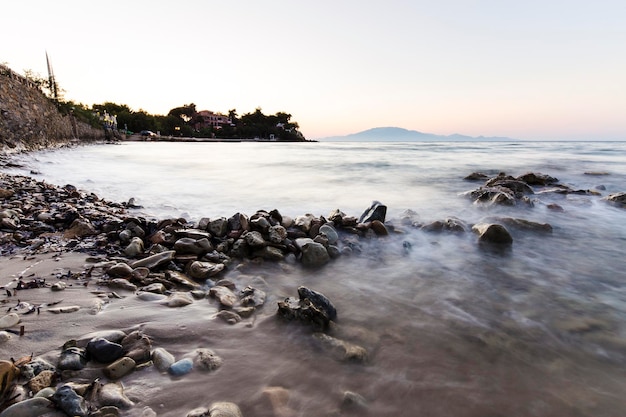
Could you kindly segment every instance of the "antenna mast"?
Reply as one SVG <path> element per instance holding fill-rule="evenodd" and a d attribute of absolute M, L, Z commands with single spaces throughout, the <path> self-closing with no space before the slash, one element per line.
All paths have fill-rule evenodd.
<path fill-rule="evenodd" d="M 52 68 L 48 55 L 46 50 L 46 58 L 47 66 L 49 81 L 49 86 L 52 96 L 54 100 L 58 100 L 58 93 L 57 86 Z"/>

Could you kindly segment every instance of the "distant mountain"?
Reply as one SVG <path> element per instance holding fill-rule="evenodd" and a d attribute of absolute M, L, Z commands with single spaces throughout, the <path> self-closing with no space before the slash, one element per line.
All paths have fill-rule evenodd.
<path fill-rule="evenodd" d="M 360 132 L 343 136 L 336 136 L 317 139 L 320 141 L 338 142 L 351 141 L 364 141 L 371 142 L 378 141 L 391 142 L 414 141 L 510 141 L 515 139 L 504 137 L 487 137 L 483 136 L 473 137 L 459 134 L 445 135 L 440 135 L 420 132 L 415 130 L 409 130 L 397 127 L 378 127 Z"/>

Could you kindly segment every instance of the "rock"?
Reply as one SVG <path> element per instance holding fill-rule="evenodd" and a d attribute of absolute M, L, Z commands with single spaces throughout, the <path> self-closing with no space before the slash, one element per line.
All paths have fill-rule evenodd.
<path fill-rule="evenodd" d="M 310 242 L 303 245 L 301 249 L 302 251 L 302 265 L 309 267 L 318 267 L 326 264 L 330 259 L 330 257 L 327 250 L 322 244 L 314 242 Z"/>
<path fill-rule="evenodd" d="M 150 360 L 151 354 L 152 344 L 149 338 L 140 331 L 133 331 L 122 340 L 121 344 L 124 349 L 125 355 L 126 356 L 133 359 L 137 363 L 142 363 Z"/>
<path fill-rule="evenodd" d="M 536 173 L 527 173 L 517 177 L 517 180 L 524 182 L 529 185 L 538 185 L 543 186 L 553 184 L 558 182 L 558 179 L 544 174 Z"/>
<path fill-rule="evenodd" d="M 192 279 L 199 280 L 205 280 L 218 274 L 225 268 L 225 264 L 218 264 L 210 262 L 194 261 L 189 267 L 188 272 L 187 272 Z"/>
<path fill-rule="evenodd" d="M 319 233 L 323 235 L 328 239 L 328 244 L 333 245 L 338 242 L 339 238 L 339 236 L 335 228 L 329 224 L 325 224 L 320 227 L 319 232 Z"/>
<path fill-rule="evenodd" d="M 34 393 L 33 397 L 37 397 L 46 398 L 52 397 L 56 390 L 53 388 L 51 387 L 47 387 L 42 389 L 36 393 Z"/>
<path fill-rule="evenodd" d="M 215 298 L 219 301 L 221 305 L 225 307 L 230 308 L 237 302 L 237 298 L 235 294 L 231 290 L 226 287 L 220 286 L 214 286 L 209 291 L 209 296 Z"/>
<path fill-rule="evenodd" d="M 284 241 L 287 237 L 287 230 L 281 225 L 275 225 L 270 227 L 268 233 L 269 237 L 269 241 L 273 243 L 280 243 Z"/>
<path fill-rule="evenodd" d="M 14 313 L 10 313 L 0 318 L 0 329 L 4 329 L 12 327 L 16 325 L 20 322 L 20 318 L 18 314 Z"/>
<path fill-rule="evenodd" d="M 378 220 L 375 220 L 371 222 L 370 226 L 371 230 L 373 230 L 377 236 L 385 236 L 389 235 L 389 233 L 384 223 Z"/>
<path fill-rule="evenodd" d="M 182 286 L 188 289 L 193 289 L 191 290 L 199 289 L 201 286 L 185 274 L 180 272 L 171 270 L 167 270 L 165 273 L 165 278 L 169 281 L 177 285 Z"/>
<path fill-rule="evenodd" d="M 240 322 L 243 318 L 238 314 L 232 311 L 228 310 L 220 310 L 215 316 L 225 321 L 229 324 L 233 325 Z"/>
<path fill-rule="evenodd" d="M 233 403 L 229 402 L 215 402 L 209 407 L 209 411 L 210 417 L 244 417 L 237 405 Z"/>
<path fill-rule="evenodd" d="M 116 278 L 108 281 L 107 283 L 110 288 L 114 288 L 121 289 L 128 291 L 134 292 L 137 290 L 137 286 L 126 279 L 124 278 Z"/>
<path fill-rule="evenodd" d="M 502 223 L 513 228 L 523 230 L 527 230 L 541 232 L 552 232 L 553 229 L 551 225 L 547 223 L 539 223 L 523 219 L 506 217 L 504 218 L 498 218 L 497 221 Z"/>
<path fill-rule="evenodd" d="M 46 398 L 39 397 L 36 397 L 13 404 L 0 413 L 0 417 L 37 417 L 49 413 L 54 407 L 54 403 Z"/>
<path fill-rule="evenodd" d="M 63 350 L 60 356 L 57 368 L 61 370 L 78 370 L 83 369 L 88 361 L 87 356 L 86 350 L 81 348 L 75 347 L 70 347 L 64 350 Z"/>
<path fill-rule="evenodd" d="M 264 389 L 262 393 L 262 398 L 270 404 L 263 404 L 264 409 L 271 409 L 274 417 L 294 417 L 298 415 L 296 411 L 289 407 L 289 399 L 290 395 L 289 390 L 278 386 L 271 386 Z"/>
<path fill-rule="evenodd" d="M 223 217 L 222 217 L 211 220 L 207 226 L 206 230 L 215 236 L 220 237 L 225 237 L 228 232 L 228 225 L 229 223 L 227 219 Z"/>
<path fill-rule="evenodd" d="M 165 300 L 164 304 L 172 308 L 183 307 L 191 304 L 194 302 L 193 298 L 190 293 L 174 292 L 169 298 Z"/>
<path fill-rule="evenodd" d="M 103 338 L 97 337 L 88 342 L 86 349 L 91 358 L 97 362 L 108 364 L 120 358 L 123 354 L 123 348 L 121 344 L 115 343 Z"/>
<path fill-rule="evenodd" d="M 249 247 L 254 248 L 258 248 L 263 246 L 267 244 L 266 243 L 262 236 L 260 232 L 256 231 L 251 231 L 242 235 L 246 242 Z"/>
<path fill-rule="evenodd" d="M 228 226 L 231 231 L 249 231 L 249 221 L 248 217 L 244 214 L 236 213 L 228 219 Z"/>
<path fill-rule="evenodd" d="M 196 356 L 194 362 L 197 367 L 201 370 L 212 371 L 218 369 L 223 363 L 223 359 L 215 354 L 212 350 L 204 348 L 200 348 L 196 350 Z"/>
<path fill-rule="evenodd" d="M 483 173 L 477 172 L 475 172 L 465 177 L 464 180 L 471 181 L 483 181 L 488 179 L 490 177 L 489 176 Z"/>
<path fill-rule="evenodd" d="M 92 236 L 97 234 L 95 227 L 86 219 L 78 218 L 72 222 L 70 228 L 65 231 L 64 236 L 65 239 L 71 239 L 80 238 L 88 236 Z"/>
<path fill-rule="evenodd" d="M 280 261 L 285 257 L 282 251 L 278 248 L 271 246 L 265 246 L 260 249 L 254 251 L 252 255 L 255 258 L 261 258 L 270 261 Z"/>
<path fill-rule="evenodd" d="M 174 249 L 177 254 L 186 254 L 201 255 L 209 252 L 213 250 L 213 247 L 208 239 L 204 238 L 197 240 L 188 237 L 184 237 L 177 240 L 174 244 Z"/>
<path fill-rule="evenodd" d="M 143 240 L 139 237 L 133 237 L 128 245 L 124 250 L 124 254 L 129 257 L 135 257 L 143 253 L 144 251 L 144 244 Z"/>
<path fill-rule="evenodd" d="M 341 409 L 352 410 L 367 410 L 368 406 L 367 400 L 359 394 L 351 391 L 346 391 L 344 393 L 341 405 Z"/>
<path fill-rule="evenodd" d="M 131 276 L 133 272 L 133 270 L 130 266 L 125 263 L 117 263 L 105 271 L 110 277 L 115 278 L 127 278 Z"/>
<path fill-rule="evenodd" d="M 626 192 L 619 192 L 621 193 L 617 193 L 611 194 L 605 198 L 607 199 L 606 200 L 617 205 L 622 207 L 626 206 Z"/>
<path fill-rule="evenodd" d="M 71 313 L 76 312 L 80 310 L 80 306 L 76 305 L 69 305 L 71 306 L 66 306 L 50 308 L 45 311 L 47 311 L 51 313 L 58 314 Z"/>
<path fill-rule="evenodd" d="M 259 212 L 250 218 L 250 226 L 253 230 L 257 230 L 264 234 L 268 233 L 269 229 L 271 225 L 267 218 L 262 216 L 267 213 L 259 213 Z"/>
<path fill-rule="evenodd" d="M 372 221 L 377 220 L 383 223 L 385 222 L 387 207 L 381 203 L 377 201 L 373 201 L 370 207 L 363 212 L 359 219 L 358 223 L 367 223 Z"/>
<path fill-rule="evenodd" d="M 302 300 L 292 297 L 290 297 L 278 302 L 278 309 L 277 314 L 281 317 L 287 320 L 297 320 L 314 327 L 315 329 L 324 330 L 329 327 L 330 320 L 326 312 L 316 307 L 308 299 Z"/>
<path fill-rule="evenodd" d="M 499 224 L 487 223 L 480 223 L 473 226 L 471 230 L 479 235 L 479 243 L 491 244 L 501 246 L 510 246 L 513 242 L 513 238 L 505 227 Z"/>
<path fill-rule="evenodd" d="M 37 375 L 32 378 L 28 381 L 28 386 L 34 395 L 43 389 L 49 387 L 54 383 L 55 377 L 55 372 L 51 370 L 44 370 Z"/>
<path fill-rule="evenodd" d="M 124 390 L 122 385 L 118 383 L 108 383 L 100 386 L 98 392 L 98 403 L 102 406 L 112 406 L 117 407 L 123 409 L 127 409 L 131 408 L 135 404 L 125 395 Z"/>
<path fill-rule="evenodd" d="M 175 361 L 175 357 L 165 349 L 160 347 L 155 349 L 152 353 L 152 360 L 156 368 L 161 372 L 166 372 L 169 368 Z"/>
<path fill-rule="evenodd" d="M 53 399 L 58 408 L 59 408 L 69 416 L 75 416 L 84 417 L 88 415 L 88 409 L 85 400 L 80 396 L 68 385 L 63 385 L 57 389 L 53 397 Z"/>
<path fill-rule="evenodd" d="M 256 288 L 250 286 L 246 286 L 240 293 L 242 298 L 240 303 L 245 306 L 252 306 L 257 307 L 262 306 L 265 302 L 266 297 L 266 293 Z"/>
<path fill-rule="evenodd" d="M 4 343 L 8 341 L 12 337 L 10 333 L 6 331 L 0 331 L 0 343 Z"/>
<path fill-rule="evenodd" d="M 308 300 L 317 308 L 325 312 L 330 320 L 335 320 L 337 316 L 336 309 L 332 303 L 327 297 L 322 294 L 318 292 L 302 286 L 298 288 L 298 294 L 301 301 Z"/>
<path fill-rule="evenodd" d="M 193 362 L 190 358 L 185 358 L 173 363 L 168 369 L 169 374 L 173 376 L 181 376 L 186 374 L 190 372 L 193 368 Z"/>
<path fill-rule="evenodd" d="M 164 294 L 167 290 L 163 283 L 153 283 L 143 287 L 139 288 L 139 291 L 148 292 L 156 294 Z"/>
<path fill-rule="evenodd" d="M 482 187 L 480 188 L 466 193 L 469 197 L 473 199 L 475 203 L 486 203 L 492 205 L 507 205 L 511 206 L 516 204 L 514 193 L 510 189 L 503 187 Z"/>
<path fill-rule="evenodd" d="M 500 188 L 501 187 L 506 188 L 512 191 L 518 198 L 525 194 L 534 194 L 533 189 L 525 182 L 513 179 L 497 177 L 486 182 L 485 186 L 488 187 Z"/>
<path fill-rule="evenodd" d="M 32 379 L 37 375 L 44 371 L 56 371 L 56 367 L 51 364 L 45 360 L 41 358 L 33 358 L 29 363 L 25 364 L 20 367 L 20 375 L 27 379 Z"/>
<path fill-rule="evenodd" d="M 421 226 L 421 230 L 429 232 L 447 232 L 462 233 L 466 232 L 469 228 L 464 222 L 459 219 L 455 217 L 451 217 L 444 220 L 432 222 L 432 223 Z"/>
<path fill-rule="evenodd" d="M 152 255 L 134 262 L 131 264 L 131 268 L 146 267 L 152 270 L 153 269 L 164 264 L 166 264 L 172 261 L 176 252 L 173 250 L 169 251 L 166 251 Z"/>
<path fill-rule="evenodd" d="M 310 230 L 313 223 L 315 219 L 315 216 L 311 214 L 308 213 L 304 215 L 296 217 L 294 220 L 294 225 L 303 231 L 308 233 Z"/>
<path fill-rule="evenodd" d="M 112 380 L 116 380 L 119 379 L 133 371 L 136 366 L 136 362 L 131 358 L 126 356 L 121 358 L 104 368 L 103 371 L 106 377 Z"/>
<path fill-rule="evenodd" d="M 199 407 L 192 410 L 187 413 L 186 417 L 209 417 L 209 412 L 208 408 L 204 407 Z"/>
<path fill-rule="evenodd" d="M 51 290 L 57 292 L 65 290 L 67 288 L 67 284 L 64 282 L 61 281 L 53 284 L 52 283 Z"/>
<path fill-rule="evenodd" d="M 368 356 L 366 349 L 362 347 L 333 337 L 323 333 L 314 333 L 313 336 L 315 340 L 337 360 L 362 363 L 367 362 Z"/>

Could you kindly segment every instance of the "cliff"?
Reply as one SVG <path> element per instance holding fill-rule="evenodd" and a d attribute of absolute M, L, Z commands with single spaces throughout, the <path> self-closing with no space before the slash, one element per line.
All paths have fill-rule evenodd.
<path fill-rule="evenodd" d="M 40 89 L 26 78 L 17 74 L 8 68 L 0 65 L 0 152 L 4 153 L 35 150 L 62 146 L 72 143 L 105 139 L 104 131 L 77 120 L 71 115 L 64 115 L 60 113 L 54 103 L 43 94 Z"/>

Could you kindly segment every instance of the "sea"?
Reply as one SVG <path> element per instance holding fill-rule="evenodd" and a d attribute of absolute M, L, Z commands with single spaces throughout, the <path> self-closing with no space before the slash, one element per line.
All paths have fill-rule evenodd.
<path fill-rule="evenodd" d="M 255 264 L 227 270 L 225 276 L 237 283 L 252 280 L 268 292 L 266 305 L 252 318 L 231 326 L 215 317 L 215 305 L 204 301 L 179 309 L 158 308 L 129 297 L 99 314 L 123 327 L 139 326 L 158 344 L 180 357 L 199 347 L 209 347 L 225 360 L 221 368 L 211 373 L 194 372 L 179 379 L 138 372 L 124 380 L 138 407 L 150 407 L 160 416 L 179 416 L 215 400 L 234 401 L 246 416 L 337 416 L 341 415 L 494 417 L 563 416 L 613 417 L 626 416 L 626 209 L 608 203 L 605 196 L 626 190 L 626 142 L 497 142 L 199 143 L 128 142 L 68 148 L 15 155 L 13 160 L 22 167 L 2 168 L 5 172 L 27 175 L 58 185 L 70 184 L 114 202 L 135 201 L 134 215 L 156 218 L 182 217 L 190 221 L 274 209 L 291 218 L 310 213 L 322 217 L 337 209 L 358 218 L 375 200 L 387 206 L 387 222 L 393 232 L 389 237 L 364 239 L 361 252 L 335 259 L 322 268 L 307 269 L 294 262 Z M 338 310 L 336 337 L 367 348 L 367 363 L 345 362 L 319 344 L 306 327 L 276 319 L 276 302 L 294 295 L 301 284 L 325 294 Z M 472 172 L 518 176 L 530 172 L 550 175 L 579 193 L 555 193 L 538 186 L 530 197 L 531 203 L 505 207 L 476 204 L 464 194 L 482 184 L 463 179 Z M 509 217 L 550 225 L 551 231 L 510 229 L 514 243 L 508 252 L 484 250 L 473 233 L 429 233 L 416 226 L 454 217 L 470 225 Z M 267 400 L 276 389 L 285 394 L 279 408 Z"/>

